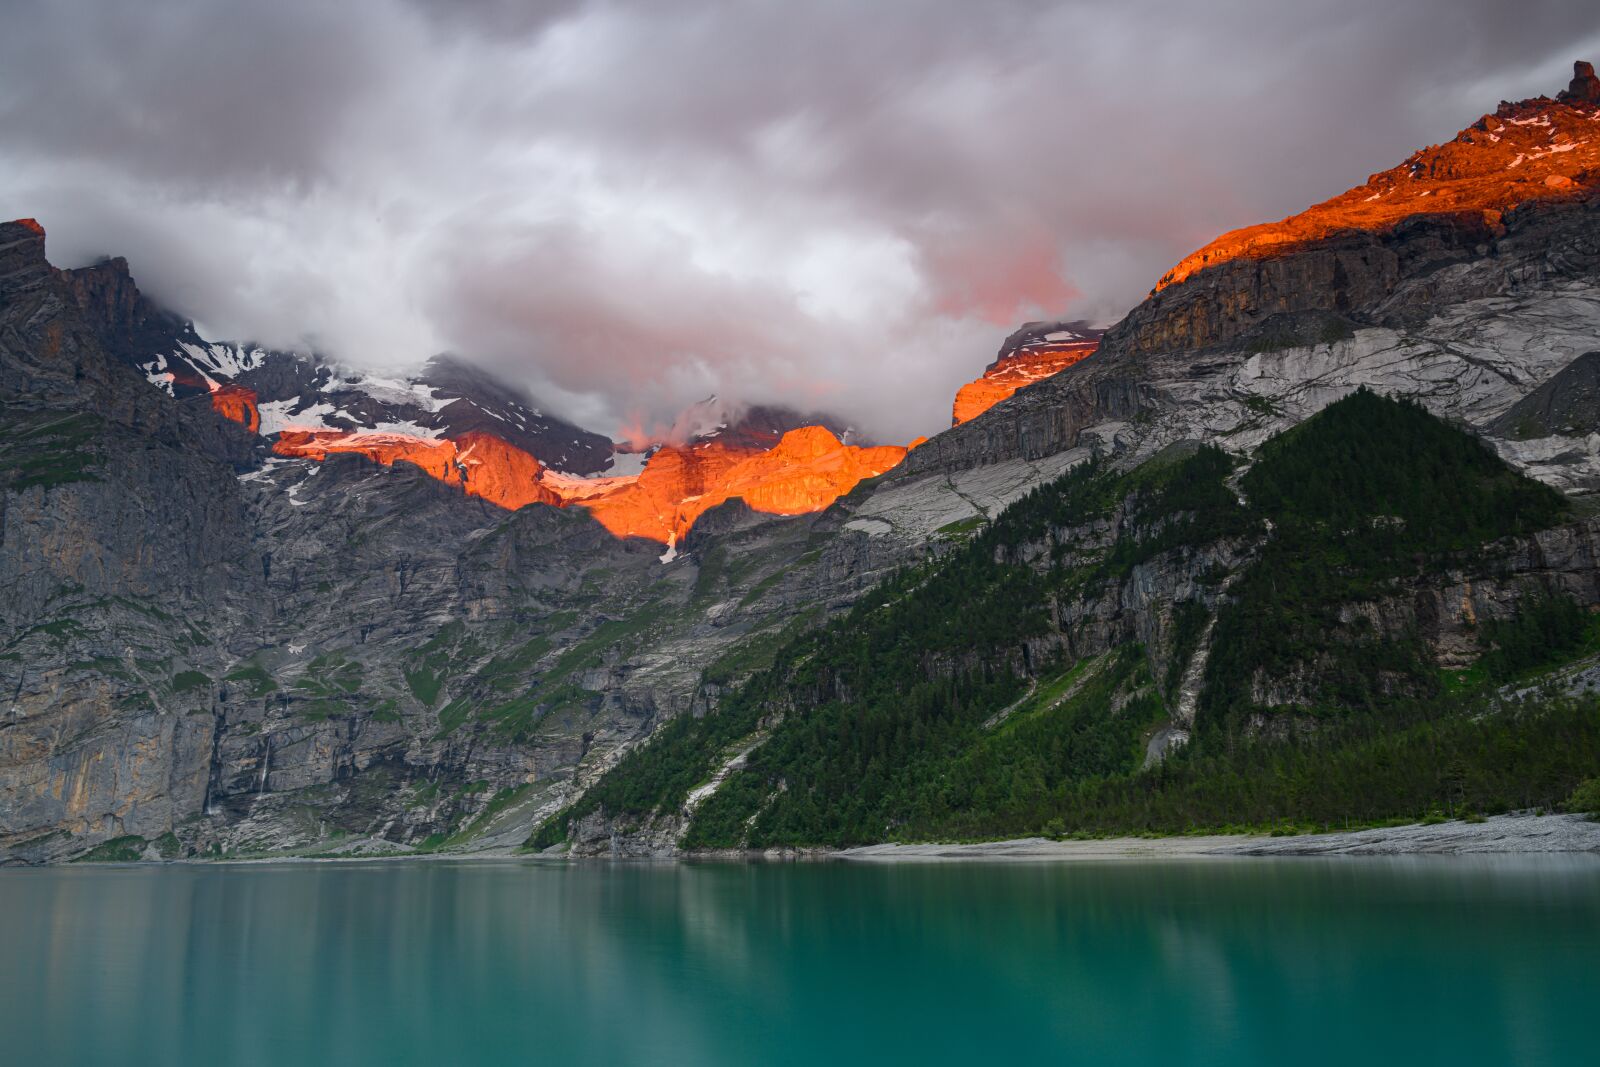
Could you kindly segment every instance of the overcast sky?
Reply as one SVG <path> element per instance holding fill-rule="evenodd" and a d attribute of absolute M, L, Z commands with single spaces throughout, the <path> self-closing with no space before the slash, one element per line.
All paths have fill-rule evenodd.
<path fill-rule="evenodd" d="M 953 390 L 991 360 L 1001 338 L 1023 319 L 1067 316 L 1114 322 L 1179 258 L 1223 230 L 1293 213 L 1454 134 L 1500 101 L 1564 88 L 1574 58 L 1600 59 L 1600 19 L 1592 0 L 1275 0 L 1268 2 L 969 0 L 638 0 L 274 0 L 258 3 L 0 0 L 0 217 L 37 216 L 59 266 L 126 254 L 142 287 L 219 337 L 313 346 L 360 367 L 404 367 L 444 349 L 511 369 L 555 410 L 604 433 L 638 418 L 648 424 L 709 393 L 837 411 L 887 441 L 946 426 Z"/>

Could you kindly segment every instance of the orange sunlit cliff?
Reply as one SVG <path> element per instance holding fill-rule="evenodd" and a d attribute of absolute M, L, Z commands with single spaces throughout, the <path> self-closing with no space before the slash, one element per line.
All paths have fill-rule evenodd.
<path fill-rule="evenodd" d="M 792 516 L 824 509 L 862 480 L 890 470 L 904 458 L 907 449 L 896 447 L 863 447 L 844 445 L 825 427 L 811 426 L 788 431 L 770 451 L 726 446 L 714 440 L 685 447 L 664 446 L 653 455 L 638 478 L 609 493 L 578 502 L 591 510 L 597 520 L 618 536 L 643 536 L 668 544 L 681 538 L 705 511 L 739 496 L 755 511 Z"/>
<path fill-rule="evenodd" d="M 455 439 L 429 439 L 406 434 L 286 429 L 279 434 L 272 450 L 278 455 L 323 460 L 331 453 L 355 453 L 387 466 L 400 461 L 417 466 L 427 474 L 499 506 L 513 510 L 531 503 L 562 504 L 561 496 L 541 483 L 543 468 L 535 457 L 489 433 L 468 432 Z"/>
<path fill-rule="evenodd" d="M 451 437 L 371 429 L 338 429 L 316 424 L 286 427 L 273 434 L 275 455 L 321 461 L 331 454 L 353 453 L 386 467 L 401 462 L 497 506 L 514 510 L 533 503 L 586 509 L 617 537 L 643 537 L 669 546 L 681 540 L 705 512 L 735 498 L 742 499 L 752 510 L 775 515 L 797 515 L 823 510 L 862 481 L 894 469 L 924 437 L 907 447 L 847 445 L 825 425 L 807 425 L 783 433 L 722 428 L 713 436 L 657 447 L 635 476 L 580 477 L 546 469 L 534 455 L 492 433 L 474 430 Z M 1008 347 L 979 380 L 964 387 L 955 402 L 955 423 L 967 421 L 1021 388 L 1059 372 L 1095 352 L 1097 341 L 1085 334 L 1052 330 L 1056 324 L 1030 323 L 1008 340 Z M 256 392 L 230 382 L 212 387 L 211 404 L 218 413 L 260 433 L 262 420 Z"/>
<path fill-rule="evenodd" d="M 211 408 L 227 418 L 246 426 L 253 433 L 259 432 L 260 424 L 260 415 L 255 391 L 240 385 L 229 383 L 218 387 L 210 393 Z"/>
<path fill-rule="evenodd" d="M 962 386 L 955 396 L 952 414 L 952 425 L 958 425 L 971 420 L 1024 387 L 1057 374 L 1093 354 L 1098 347 L 1098 340 L 1084 340 L 1050 344 L 1040 344 L 1017 349 L 990 364 L 981 377 Z"/>
<path fill-rule="evenodd" d="M 1579 62 L 1570 87 L 1555 100 L 1544 97 L 1502 105 L 1445 144 L 1422 149 L 1395 168 L 1371 176 L 1367 183 L 1279 222 L 1230 231 L 1181 261 L 1158 282 L 1158 290 L 1182 281 L 1200 270 L 1239 258 L 1260 258 L 1287 252 L 1345 230 L 1386 231 L 1414 216 L 1479 214 L 1491 228 L 1499 225 L 1502 213 L 1524 202 L 1585 196 L 1600 187 L 1600 85 L 1589 63 Z"/>
<path fill-rule="evenodd" d="M 490 434 L 471 432 L 454 439 L 430 439 L 401 433 L 287 429 L 280 432 L 272 450 L 279 456 L 324 460 L 331 453 L 355 453 L 387 466 L 402 461 L 491 503 L 513 510 L 531 503 L 584 507 L 618 537 L 639 536 L 668 545 L 682 538 L 705 511 L 738 496 L 755 511 L 792 516 L 824 509 L 862 480 L 892 469 L 908 451 L 898 447 L 861 447 L 842 444 L 826 427 L 811 426 L 789 431 L 769 450 L 709 441 L 657 449 L 638 476 L 604 479 L 576 479 L 546 471 L 535 457 Z M 241 422 L 238 407 L 217 409 Z"/>

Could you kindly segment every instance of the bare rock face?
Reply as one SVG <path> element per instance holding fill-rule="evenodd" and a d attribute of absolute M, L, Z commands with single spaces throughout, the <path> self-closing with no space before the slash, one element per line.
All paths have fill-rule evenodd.
<path fill-rule="evenodd" d="M 1558 99 L 1564 102 L 1579 102 L 1600 105 L 1600 78 L 1596 77 L 1592 63 L 1585 61 L 1576 61 L 1574 65 L 1574 76 L 1569 85 L 1568 89 L 1559 94 Z"/>
<path fill-rule="evenodd" d="M 1241 451 L 1360 386 L 1417 396 L 1436 411 L 1495 434 L 1494 420 L 1597 343 L 1600 328 L 1600 195 L 1534 200 L 1506 213 L 1493 229 L 1476 218 L 1416 217 L 1383 232 L 1348 232 L 1268 257 L 1231 259 L 1161 289 L 1107 333 L 1095 355 L 1029 388 L 914 450 L 894 479 L 1015 459 L 1033 461 L 1073 447 L 1144 454 L 1185 438 L 1212 439 Z M 1573 485 L 1555 466 L 1594 466 L 1593 449 L 1565 437 L 1537 447 L 1523 441 L 1507 458 L 1557 485 Z"/>
<path fill-rule="evenodd" d="M 1488 429 L 1498 437 L 1519 441 L 1543 439 L 1558 435 L 1570 438 L 1583 438 L 1600 431 L 1600 351 L 1590 351 L 1582 354 L 1512 406 L 1489 425 Z"/>
<path fill-rule="evenodd" d="M 1053 375 L 1092 355 L 1105 331 L 1094 327 L 1082 320 L 1029 321 L 1008 336 L 1002 344 L 995 361 L 989 364 L 981 377 L 964 385 L 957 391 L 952 410 L 952 426 L 969 421 L 1019 390 Z"/>
<path fill-rule="evenodd" d="M 274 455 L 323 461 L 335 454 L 361 455 L 370 461 L 388 467 L 399 461 L 416 467 L 431 477 L 502 508 L 513 511 L 532 503 L 559 506 L 563 501 L 559 494 L 540 483 L 544 469 L 534 457 L 492 434 L 470 430 L 456 438 L 431 439 L 405 434 L 282 430 L 273 447 Z M 240 421 L 232 412 L 219 409 L 224 416 Z"/>
<path fill-rule="evenodd" d="M 153 837 L 202 806 L 215 727 L 203 698 L 166 689 L 130 698 L 155 678 L 168 683 L 198 638 L 168 609 L 227 588 L 248 596 L 260 571 L 232 464 L 251 459 L 253 452 L 206 408 L 183 405 L 155 394 L 104 354 L 99 339 L 78 313 L 75 292 L 46 264 L 42 230 L 25 222 L 0 225 L 0 556 L 1 679 L 0 730 L 0 862 L 13 847 L 41 858 L 81 850 L 81 843 L 128 832 Z M 144 652 L 164 648 L 160 664 Z"/>
<path fill-rule="evenodd" d="M 608 438 L 578 428 L 541 410 L 533 396 L 480 367 L 446 354 L 433 359 L 416 375 L 391 379 L 344 370 L 311 353 L 270 351 L 251 344 L 209 342 L 198 336 L 190 322 L 157 306 L 137 290 L 125 259 L 58 273 L 108 356 L 141 372 L 173 398 L 204 399 L 216 413 L 265 438 L 276 456 L 321 461 L 333 454 L 355 454 L 383 466 L 404 462 L 449 485 L 511 511 L 532 504 L 586 507 L 619 537 L 644 537 L 665 545 L 683 537 L 701 513 L 735 495 L 747 494 L 757 512 L 784 515 L 820 510 L 864 478 L 882 473 L 904 450 L 861 449 L 852 430 L 823 415 L 806 415 L 784 407 L 728 405 L 712 397 L 682 417 L 684 439 L 652 449 L 642 474 L 594 478 L 628 460 Z M 797 464 L 783 441 L 800 431 L 821 433 L 839 454 Z M 724 475 L 745 464 L 733 482 L 724 485 Z"/>
<path fill-rule="evenodd" d="M 419 422 L 455 439 L 471 433 L 495 436 L 536 459 L 542 465 L 575 474 L 603 473 L 612 463 L 613 445 L 608 437 L 587 431 L 549 414 L 538 401 L 527 392 L 464 360 L 440 355 L 429 362 L 414 383 L 431 392 L 437 411 L 419 413 Z"/>
<path fill-rule="evenodd" d="M 213 410 L 223 417 L 244 427 L 252 434 L 260 431 L 260 414 L 257 393 L 249 388 L 232 383 L 218 387 L 209 397 Z"/>
<path fill-rule="evenodd" d="M 542 464 L 575 474 L 596 474 L 612 464 L 613 445 L 610 439 L 546 414 L 531 394 L 470 363 L 445 355 L 433 358 L 416 374 L 392 380 L 339 367 L 310 352 L 273 351 L 251 343 L 208 341 L 197 334 L 191 322 L 153 302 L 137 288 L 126 261 L 118 256 L 85 268 L 56 272 L 71 292 L 85 324 L 97 335 L 102 349 L 112 360 L 139 370 L 149 382 L 174 398 L 209 397 L 219 412 L 271 439 L 284 429 L 324 433 L 400 432 L 427 439 L 459 439 L 471 433 L 494 435 Z"/>
<path fill-rule="evenodd" d="M 952 426 L 969 421 L 1021 389 L 1050 377 L 1093 355 L 1098 346 L 1097 340 L 1034 345 L 1021 348 L 989 365 L 981 377 L 962 386 L 957 392 L 952 409 Z"/>
<path fill-rule="evenodd" d="M 906 449 L 893 446 L 860 447 L 843 444 L 834 434 L 822 426 L 809 426 L 788 431 L 771 450 L 752 456 L 733 469 L 712 495 L 706 506 L 713 506 L 733 497 L 742 498 L 752 509 L 770 514 L 798 515 L 822 510 L 863 480 L 881 474 L 897 465 L 906 456 Z"/>
<path fill-rule="evenodd" d="M 885 543 L 897 537 L 908 511 L 885 509 L 880 531 L 876 501 L 911 500 L 941 483 L 973 485 L 987 469 L 1000 479 L 1031 468 L 1042 476 L 1056 458 L 1100 454 L 1125 467 L 1184 441 L 1209 441 L 1246 457 L 1261 442 L 1360 387 L 1415 397 L 1437 414 L 1479 430 L 1512 465 L 1571 493 L 1600 489 L 1600 417 L 1589 396 L 1587 354 L 1600 338 L 1600 200 L 1587 186 L 1557 195 L 1538 194 L 1492 220 L 1480 215 L 1413 214 L 1383 228 L 1350 230 L 1225 260 L 1166 284 L 1107 333 L 1095 355 L 1022 391 L 913 450 L 903 465 L 875 484 L 869 497 L 851 502 L 854 525 Z M 1391 611 L 1394 626 L 1421 624 L 1442 651 L 1460 644 L 1467 625 L 1457 610 L 1464 596 L 1472 612 L 1498 617 L 1512 597 L 1507 587 L 1463 577 L 1462 588 L 1435 590 Z M 1550 145 L 1566 144 L 1539 121 L 1553 105 L 1546 101 L 1502 108 Z M 1593 578 L 1581 561 L 1548 582 L 1576 587 Z M 1112 613 L 1112 604 L 1098 604 L 1079 623 Z M 1531 556 L 1521 575 L 1543 573 Z"/>
<path fill-rule="evenodd" d="M 687 826 L 687 819 L 664 817 L 642 822 L 617 823 L 604 817 L 603 813 L 595 812 L 575 824 L 570 845 L 571 854 L 588 857 L 629 858 L 654 858 L 669 857 L 677 853 L 677 841 Z"/>

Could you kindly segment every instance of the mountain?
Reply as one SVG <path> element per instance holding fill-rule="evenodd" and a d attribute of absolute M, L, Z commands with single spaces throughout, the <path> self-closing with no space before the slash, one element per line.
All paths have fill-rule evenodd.
<path fill-rule="evenodd" d="M 653 451 L 640 475 L 600 494 L 577 500 L 618 537 L 637 536 L 673 545 L 685 537 L 704 513 L 736 497 L 752 510 L 773 515 L 795 515 L 821 511 L 866 478 L 879 476 L 902 461 L 908 450 L 892 446 L 864 447 L 843 444 L 833 432 L 819 424 L 787 430 L 773 444 L 739 445 L 737 435 L 709 437 L 684 446 L 663 445 Z"/>
<path fill-rule="evenodd" d="M 1600 474 L 1587 386 L 1600 344 L 1600 200 L 1583 145 L 1539 156 L 1539 183 L 1485 131 L 1446 147 L 1453 167 L 1508 199 L 1497 220 L 1444 203 L 1444 167 L 1397 218 L 1239 245 L 1168 281 L 1100 338 L 1097 350 L 908 451 L 868 449 L 829 430 L 775 425 L 753 451 L 714 421 L 651 451 L 639 473 L 585 480 L 489 427 L 441 431 L 411 461 L 359 441 L 426 418 L 441 386 L 404 382 L 409 410 L 309 357 L 255 360 L 252 347 L 140 350 L 176 331 L 106 271 L 95 283 L 49 266 L 37 224 L 0 225 L 0 862 L 47 862 L 86 855 L 280 855 L 562 845 L 582 854 L 811 845 L 873 839 L 1376 819 L 1554 803 L 1600 769 L 1593 703 L 1539 697 L 1517 711 L 1498 695 L 1554 668 L 1557 688 L 1579 687 L 1594 646 L 1587 611 L 1600 603 L 1600 534 L 1587 514 Z M 1566 96 L 1501 107 L 1547 149 L 1600 124 L 1582 76 Z M 538 464 L 497 483 L 472 466 L 483 432 Z M 331 420 L 304 440 L 262 437 L 288 399 Z M 1089 343 L 1039 323 L 1007 343 L 995 364 L 1030 359 L 1029 346 Z M 469 488 L 491 484 L 560 496 L 513 509 Z"/>
<path fill-rule="evenodd" d="M 1029 322 L 1006 338 L 995 361 L 989 364 L 981 377 L 961 387 L 956 395 L 952 411 L 952 426 L 969 421 L 1026 386 L 1053 376 L 1093 354 L 1104 332 L 1081 320 L 1052 322 Z"/>
<path fill-rule="evenodd" d="M 1590 157 L 1600 118 L 1584 65 L 1566 95 L 1505 105 L 1456 139 L 1298 217 L 1224 237 L 1176 268 L 1082 360 L 924 443 L 850 506 L 858 517 L 944 479 L 958 484 L 1035 474 L 1034 491 L 1005 512 L 944 528 L 976 530 L 972 541 L 868 595 L 845 619 L 791 640 L 713 715 L 672 723 L 541 828 L 532 843 L 589 854 L 696 848 L 827 846 L 872 840 L 1290 825 L 1551 805 L 1600 768 L 1600 713 L 1591 701 L 1544 700 L 1520 712 L 1499 702 L 1499 686 L 1561 665 L 1557 688 L 1583 689 L 1596 643 L 1586 614 L 1600 605 L 1596 530 L 1584 499 L 1597 488 L 1590 379 L 1600 340 L 1600 179 Z M 932 531 L 900 514 L 874 529 L 880 540 L 907 544 Z"/>
<path fill-rule="evenodd" d="M 138 290 L 125 259 L 117 258 L 61 273 L 89 325 L 98 335 L 107 354 L 141 371 L 152 383 L 174 397 L 210 396 L 218 411 L 268 437 L 286 430 L 324 434 L 392 434 L 433 441 L 489 433 L 537 460 L 543 466 L 579 475 L 601 473 L 611 465 L 612 441 L 545 413 L 530 394 L 461 359 L 445 356 L 434 357 L 415 375 L 395 379 L 343 369 L 312 353 L 275 351 L 251 343 L 213 342 L 200 338 L 192 323 L 156 305 Z"/>
<path fill-rule="evenodd" d="M 1600 765 L 1600 707 L 1558 704 L 1517 715 L 1460 715 L 1473 669 L 1500 683 L 1575 655 L 1595 633 L 1582 608 L 1600 598 L 1600 523 L 1576 518 L 1560 494 L 1512 471 L 1472 436 L 1444 424 L 1417 405 L 1358 391 L 1262 446 L 1248 470 L 1214 445 L 1169 449 L 1127 471 L 1096 459 L 1029 495 L 947 559 L 884 584 L 832 625 L 795 638 L 712 715 L 676 721 L 618 765 L 533 840 L 541 848 L 565 841 L 581 852 L 652 851 L 664 839 L 692 848 L 844 847 L 887 840 L 949 840 L 1077 831 L 1174 833 L 1205 826 L 1383 819 L 1427 811 L 1435 798 L 1480 811 L 1557 802 Z M 1290 742 L 1266 758 L 1252 743 L 1265 735 Z"/>
<path fill-rule="evenodd" d="M 669 546 L 685 535 L 700 513 L 739 495 L 756 510 L 785 515 L 820 510 L 864 478 L 880 474 L 904 456 L 904 450 L 858 448 L 854 430 L 821 413 L 804 414 L 778 405 L 737 405 L 712 397 L 682 412 L 662 440 L 617 443 L 546 413 L 529 393 L 458 357 L 435 356 L 414 376 L 386 377 L 343 369 L 312 353 L 273 351 L 248 343 L 206 342 L 188 321 L 157 306 L 138 290 L 125 259 L 117 258 L 61 274 L 108 353 L 142 372 L 151 383 L 174 397 L 206 397 L 217 412 L 270 440 L 274 456 L 319 461 L 336 454 L 353 454 L 384 466 L 405 462 L 466 493 L 511 511 L 530 504 L 587 507 L 617 537 L 642 536 Z"/>
<path fill-rule="evenodd" d="M 567 502 L 587 508 L 603 526 L 619 537 L 643 537 L 666 545 L 670 554 L 706 512 L 736 497 L 756 513 L 789 516 L 821 511 L 865 479 L 882 474 L 905 458 L 906 448 L 860 444 L 857 431 L 820 412 L 806 414 L 778 405 L 735 405 L 713 396 L 685 410 L 664 433 L 622 444 L 641 458 L 638 475 L 589 483 L 565 481 L 555 486 Z"/>
<path fill-rule="evenodd" d="M 1371 176 L 1366 183 L 1282 221 L 1229 232 L 1182 260 L 1158 282 L 1158 292 L 1207 268 L 1234 260 L 1279 255 L 1320 242 L 1345 231 L 1392 234 L 1397 226 L 1423 218 L 1450 219 L 1460 228 L 1494 233 L 1502 226 L 1504 213 L 1530 203 L 1578 200 L 1589 195 L 1600 178 L 1600 137 L 1592 110 L 1600 100 L 1600 85 L 1589 63 L 1578 62 L 1571 85 L 1555 102 L 1546 97 L 1501 105 L 1493 115 L 1485 115 L 1446 144 L 1421 149 L 1399 165 Z"/>
<path fill-rule="evenodd" d="M 1600 132 L 1599 106 L 1576 99 L 1540 98 L 1500 107 L 1548 145 L 1557 133 L 1580 147 L 1547 155 L 1538 162 L 1571 186 L 1522 182 L 1528 164 L 1470 128 L 1447 146 L 1418 154 L 1442 153 L 1476 174 L 1497 166 L 1517 179 L 1476 185 L 1520 197 L 1491 222 L 1479 211 L 1435 211 L 1443 195 L 1406 197 L 1411 214 L 1370 227 L 1338 227 L 1320 238 L 1241 245 L 1234 256 L 1211 256 L 1202 270 L 1169 272 L 1169 280 L 1105 334 L 1095 356 L 1013 397 L 981 418 L 951 429 L 910 454 L 901 477 L 1009 460 L 1037 461 L 1075 448 L 1134 449 L 1146 455 L 1181 439 L 1226 440 L 1231 449 L 1248 449 L 1358 386 L 1421 397 L 1432 410 L 1483 430 L 1514 403 L 1597 345 L 1595 207 L 1600 175 L 1587 156 Z M 1582 488 L 1595 478 L 1594 459 L 1584 442 L 1564 436 L 1514 441 L 1490 432 L 1490 439 L 1506 458 L 1563 488 Z M 1449 187 L 1453 179 L 1405 178 L 1420 192 Z M 1327 203 L 1360 203 L 1373 194 L 1364 186 Z M 1386 174 L 1410 173 L 1409 163 Z"/>
<path fill-rule="evenodd" d="M 251 346 L 197 346 L 157 389 L 132 344 L 173 336 L 172 320 L 154 315 L 129 286 L 91 286 L 47 263 L 43 228 L 27 220 L 0 226 L 0 674 L 0 862 L 51 862 L 103 845 L 192 854 L 316 850 L 377 837 L 401 847 L 470 846 L 526 835 L 530 826 L 661 722 L 704 707 L 781 633 L 843 607 L 894 561 L 826 514 L 768 515 L 727 492 L 701 505 L 681 557 L 663 566 L 661 542 L 613 535 L 582 506 L 502 507 L 456 483 L 449 470 L 493 493 L 471 462 L 486 449 L 517 454 L 498 434 L 428 437 L 439 455 L 354 454 L 362 435 L 381 437 L 399 404 L 323 364 L 309 357 L 250 357 Z M 809 481 L 864 454 L 823 429 L 774 434 L 770 420 L 750 431 L 773 443 L 769 477 L 741 476 L 736 487 L 774 511 L 837 494 L 838 478 L 818 489 Z M 232 385 L 259 391 L 263 407 L 291 388 L 334 427 L 267 439 L 216 401 Z M 658 450 L 647 463 L 669 471 L 676 452 L 722 449 L 715 438 Z M 273 446 L 327 443 L 317 459 L 273 454 Z M 523 492 L 546 485 L 544 470 L 503 484 Z M 615 490 L 615 479 L 564 479 Z M 105 310 L 131 307 L 144 315 L 118 318 Z"/>
<path fill-rule="evenodd" d="M 642 455 L 662 446 L 690 447 L 715 441 L 736 449 L 750 450 L 771 449 L 788 431 L 815 426 L 823 427 L 845 444 L 869 444 L 855 428 L 825 413 L 815 412 L 804 413 L 785 406 L 769 404 L 750 405 L 734 402 L 712 395 L 680 412 L 670 427 L 659 427 L 652 434 L 639 429 L 626 432 L 619 448 Z"/>

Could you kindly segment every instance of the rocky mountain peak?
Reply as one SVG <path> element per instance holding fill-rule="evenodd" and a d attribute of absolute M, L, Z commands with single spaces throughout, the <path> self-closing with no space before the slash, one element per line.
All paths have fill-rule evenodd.
<path fill-rule="evenodd" d="M 713 394 L 680 411 L 670 425 L 659 423 L 649 430 L 637 424 L 622 431 L 620 446 L 626 452 L 647 453 L 661 446 L 690 447 L 714 441 L 724 446 L 741 449 L 771 449 L 790 430 L 811 426 L 824 427 L 846 444 L 868 444 L 855 429 L 832 415 L 818 411 L 805 412 L 778 404 L 751 404 Z"/>
<path fill-rule="evenodd" d="M 1470 222 L 1492 236 L 1506 211 L 1531 202 L 1581 198 L 1600 190 L 1600 116 L 1592 105 L 1599 89 L 1588 63 L 1579 63 L 1572 86 L 1558 101 L 1544 96 L 1512 103 L 1502 102 L 1494 114 L 1486 115 L 1447 142 L 1420 149 L 1396 167 L 1372 175 L 1366 183 L 1280 221 L 1256 225 L 1226 233 L 1184 259 L 1158 281 L 1156 292 L 1181 282 L 1199 271 L 1238 259 L 1261 259 L 1286 254 L 1343 232 L 1389 233 L 1406 221 L 1422 217 Z"/>
<path fill-rule="evenodd" d="M 1592 63 L 1582 60 L 1574 62 L 1574 76 L 1569 85 L 1568 89 L 1559 94 L 1558 99 L 1563 102 L 1583 102 L 1600 105 L 1600 78 L 1596 77 Z"/>
<path fill-rule="evenodd" d="M 35 287 L 48 278 L 51 270 L 45 256 L 45 231 L 37 221 L 30 217 L 0 224 L 0 294 L 18 292 Z"/>
<path fill-rule="evenodd" d="M 1028 321 L 1004 340 L 995 361 L 987 366 L 983 375 L 959 388 L 952 407 L 952 426 L 971 420 L 1026 386 L 1053 376 L 1094 354 L 1105 331 L 1094 327 L 1084 320 Z"/>
<path fill-rule="evenodd" d="M 132 275 L 128 261 L 122 257 L 105 257 L 88 266 L 60 271 L 48 263 L 45 253 L 46 231 L 38 221 L 31 217 L 0 224 L 0 243 L 5 245 L 16 270 L 27 268 L 41 275 L 57 277 L 67 285 L 85 320 L 107 342 L 112 354 L 120 357 L 133 334 L 155 328 L 163 332 L 182 332 L 188 328 L 187 322 L 148 299 L 139 289 Z M 152 338 L 144 337 L 138 341 L 149 342 Z"/>
<path fill-rule="evenodd" d="M 180 340 L 197 341 L 191 325 L 185 318 L 162 307 L 147 297 L 138 287 L 126 259 L 120 256 L 103 258 L 89 266 L 60 271 L 59 275 L 69 288 L 85 320 L 96 332 L 107 352 L 132 365 L 145 353 L 167 347 Z"/>
<path fill-rule="evenodd" d="M 996 363 L 1026 348 L 1059 343 L 1097 342 L 1105 331 L 1095 327 L 1086 320 L 1040 320 L 1026 322 L 1004 339 L 997 354 Z"/>

